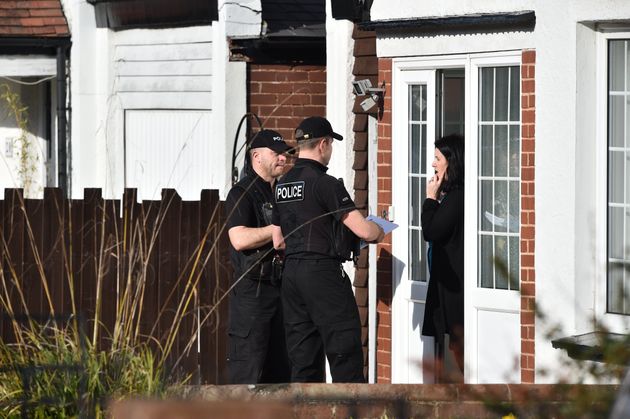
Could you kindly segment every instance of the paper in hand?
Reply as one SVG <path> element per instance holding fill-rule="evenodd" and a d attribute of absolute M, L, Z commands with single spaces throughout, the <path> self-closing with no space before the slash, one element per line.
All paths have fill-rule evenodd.
<path fill-rule="evenodd" d="M 397 224 L 380 217 L 371 214 L 366 217 L 367 221 L 372 221 L 378 224 L 383 229 L 385 234 L 388 234 L 399 226 Z M 368 243 L 362 240 L 360 248 L 366 247 Z"/>

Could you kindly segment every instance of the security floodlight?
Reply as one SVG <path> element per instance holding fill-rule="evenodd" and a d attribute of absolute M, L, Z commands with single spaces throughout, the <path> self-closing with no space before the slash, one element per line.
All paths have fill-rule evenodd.
<path fill-rule="evenodd" d="M 357 80 L 352 82 L 353 87 L 353 91 L 355 95 L 360 96 L 371 94 L 371 95 L 376 94 L 376 95 L 384 93 L 384 88 L 373 88 L 370 79 L 364 79 L 362 80 Z"/>
<path fill-rule="evenodd" d="M 363 80 L 352 81 L 353 89 L 353 91 L 355 95 L 362 96 L 366 94 L 367 93 L 367 89 L 371 88 L 371 82 L 368 78 Z"/>

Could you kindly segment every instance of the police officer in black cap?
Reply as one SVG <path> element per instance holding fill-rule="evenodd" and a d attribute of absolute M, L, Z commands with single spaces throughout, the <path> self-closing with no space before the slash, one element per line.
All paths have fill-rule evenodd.
<path fill-rule="evenodd" d="M 275 248 L 285 248 L 282 294 L 288 352 L 292 365 L 292 382 L 325 382 L 325 357 L 328 358 L 333 382 L 364 382 L 360 319 L 350 281 L 341 264 L 351 258 L 351 251 L 356 250 L 359 238 L 369 242 L 379 242 L 384 236 L 382 228 L 373 222 L 367 221 L 357 209 L 342 182 L 326 173 L 332 152 L 333 140 L 342 140 L 342 136 L 334 132 L 329 122 L 323 117 L 311 117 L 304 120 L 295 131 L 300 156 L 294 166 L 277 184 L 275 190 L 276 203 L 273 213 L 273 239 Z"/>
<path fill-rule="evenodd" d="M 286 350 L 279 279 L 273 277 L 273 260 L 276 253 L 272 245 L 272 234 L 271 217 L 273 202 L 273 188 L 276 178 L 283 173 L 287 153 L 290 149 L 279 133 L 271 130 L 262 130 L 252 140 L 248 148 L 250 163 L 247 175 L 230 190 L 226 200 L 227 226 L 231 250 L 231 260 L 234 270 L 234 280 L 238 281 L 231 290 L 229 297 L 229 330 L 228 368 L 230 383 L 235 384 L 247 384 L 289 382 L 290 377 L 290 367 Z"/>

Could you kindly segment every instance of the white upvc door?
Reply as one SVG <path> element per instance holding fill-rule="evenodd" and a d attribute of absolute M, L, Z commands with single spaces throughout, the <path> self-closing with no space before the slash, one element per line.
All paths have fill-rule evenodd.
<path fill-rule="evenodd" d="M 520 382 L 520 215 L 520 114 L 520 52 L 508 52 L 470 58 L 470 97 L 466 138 L 466 175 L 465 182 L 466 200 L 465 225 L 465 381 L 471 383 L 493 383 Z"/>
<path fill-rule="evenodd" d="M 434 340 L 421 335 L 428 281 L 425 243 L 421 234 L 420 215 L 427 176 L 432 173 L 433 144 L 436 134 L 437 72 L 448 69 L 464 69 L 464 89 L 466 158 L 465 197 L 465 381 L 469 383 L 520 382 L 520 296 L 519 292 L 520 216 L 520 51 L 499 53 L 393 60 L 392 141 L 392 197 L 394 220 L 401 226 L 392 233 L 393 267 L 392 338 L 392 383 L 433 383 Z"/>
<path fill-rule="evenodd" d="M 392 382 L 403 383 L 430 383 L 434 382 L 433 371 L 434 347 L 433 338 L 421 336 L 428 282 L 428 270 L 426 260 L 427 248 L 421 232 L 420 212 L 425 193 L 426 180 L 431 168 L 432 146 L 435 136 L 435 70 L 399 69 L 395 75 L 393 111 L 394 119 L 392 157 L 392 190 L 396 221 L 400 227 L 394 231 L 392 237 L 394 268 L 394 291 L 392 317 Z"/>

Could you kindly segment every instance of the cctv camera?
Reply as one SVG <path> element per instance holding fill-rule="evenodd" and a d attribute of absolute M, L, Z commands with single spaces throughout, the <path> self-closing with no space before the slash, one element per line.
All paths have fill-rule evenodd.
<path fill-rule="evenodd" d="M 369 89 L 372 87 L 371 82 L 369 79 L 362 79 L 364 80 L 360 80 L 354 81 L 352 82 L 354 94 L 360 96 L 367 94 Z"/>

